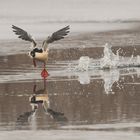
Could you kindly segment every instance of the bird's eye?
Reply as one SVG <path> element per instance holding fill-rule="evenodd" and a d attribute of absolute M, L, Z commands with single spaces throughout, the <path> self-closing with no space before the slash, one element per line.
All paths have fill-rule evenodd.
<path fill-rule="evenodd" d="M 35 57 L 35 52 L 33 51 L 31 51 L 30 54 L 32 57 Z"/>

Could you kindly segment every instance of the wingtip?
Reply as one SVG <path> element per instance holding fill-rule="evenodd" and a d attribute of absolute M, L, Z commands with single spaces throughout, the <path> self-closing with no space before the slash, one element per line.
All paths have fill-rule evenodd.
<path fill-rule="evenodd" d="M 66 28 L 70 29 L 70 25 L 67 25 Z"/>
<path fill-rule="evenodd" d="M 12 29 L 15 29 L 17 27 L 14 25 L 12 25 Z"/>
<path fill-rule="evenodd" d="M 14 27 L 16 26 L 12 25 L 11 27 L 13 32 L 15 32 L 15 28 Z"/>
<path fill-rule="evenodd" d="M 70 25 L 68 25 L 65 27 L 66 33 L 68 33 L 70 32 Z"/>
<path fill-rule="evenodd" d="M 12 25 L 12 28 L 14 29 L 18 29 L 20 28 L 14 25 Z"/>
<path fill-rule="evenodd" d="M 68 34 L 70 31 L 70 25 L 68 25 L 67 28 L 68 32 L 67 30 Z"/>
<path fill-rule="evenodd" d="M 12 28 L 16 26 L 12 25 Z"/>

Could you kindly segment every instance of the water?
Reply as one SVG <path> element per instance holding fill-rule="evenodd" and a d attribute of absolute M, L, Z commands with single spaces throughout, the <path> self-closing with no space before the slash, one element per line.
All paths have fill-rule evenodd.
<path fill-rule="evenodd" d="M 42 0 L 40 3 L 40 0 L 36 0 L 36 3 L 32 0 L 29 1 L 15 0 L 11 2 L 10 0 L 1 1 L 0 8 L 0 28 L 1 32 L 0 39 L 5 39 L 9 38 L 16 39 L 11 30 L 12 24 L 19 26 L 25 29 L 35 36 L 36 39 L 41 38 L 45 38 L 51 33 L 62 27 L 67 25 L 71 25 L 71 33 L 78 32 L 94 32 L 112 29 L 127 29 L 132 28 L 139 27 L 140 14 L 139 7 L 139 0 L 135 0 L 135 2 L 128 0 L 118 0 L 120 1 L 112 0 L 86 0 L 88 1 L 82 0 L 62 0 L 58 2 L 57 0 Z"/>
<path fill-rule="evenodd" d="M 37 63 L 37 68 L 33 68 L 32 61 L 27 55 L 30 44 L 23 41 L 10 39 L 1 41 L 0 66 L 0 129 L 2 133 L 0 133 L 2 139 L 8 139 L 8 135 L 13 139 L 24 139 L 23 134 L 32 139 L 38 139 L 38 137 L 44 139 L 52 137 L 52 139 L 91 139 L 94 137 L 98 139 L 106 138 L 107 139 L 125 139 L 139 139 L 139 78 L 140 74 L 139 67 L 139 31 L 127 31 L 124 30 L 120 31 L 112 31 L 96 33 L 80 33 L 67 38 L 61 41 L 50 45 L 49 56 L 49 60 L 46 67 L 50 75 L 46 81 L 46 83 L 41 79 L 40 74 L 42 67 L 42 63 Z M 38 45 L 41 45 L 41 38 L 38 42 Z"/>
<path fill-rule="evenodd" d="M 113 69 L 127 67 L 139 67 L 140 65 L 140 61 L 139 57 L 140 57 L 139 55 L 135 57 L 134 58 L 133 53 L 131 57 L 125 57 L 119 56 L 119 52 L 120 48 L 117 50 L 116 54 L 113 53 L 111 49 L 112 46 L 110 44 L 106 43 L 104 46 L 104 51 L 103 49 L 104 55 L 103 53 L 103 58 L 97 60 L 89 58 L 88 56 L 84 56 L 80 57 L 78 64 L 79 65 L 74 68 L 74 69 L 78 71 L 85 71 L 97 69 Z"/>
<path fill-rule="evenodd" d="M 89 139 L 96 137 L 101 140 L 102 137 L 116 139 L 118 138 L 139 139 L 139 77 L 140 73 L 138 65 L 139 65 L 139 61 L 135 61 L 140 57 L 134 53 L 139 52 L 137 47 L 137 51 L 132 53 L 129 57 L 119 55 L 121 47 L 117 48 L 115 53 L 111 44 L 105 44 L 103 48 L 82 48 L 86 54 L 90 56 L 84 56 L 81 53 L 81 49 L 77 50 L 77 56 L 80 55 L 79 59 L 69 58 L 66 57 L 68 53 L 72 55 L 75 54 L 75 48 L 69 48 L 71 51 L 66 53 L 65 49 L 54 49 L 50 50 L 50 59 L 47 65 L 47 68 L 50 75 L 46 81 L 44 81 L 40 78 L 41 66 L 39 62 L 37 68 L 33 68 L 31 64 L 32 61 L 28 58 L 27 54 L 16 54 L 4 56 L 1 56 L 0 67 L 0 75 L 1 73 L 0 86 L 1 91 L 0 96 L 1 103 L 0 110 L 1 110 L 0 117 L 0 129 L 3 133 L 0 134 L 3 139 L 8 139 L 7 134 L 11 136 L 12 139 L 21 138 L 23 133 L 32 139 L 40 137 L 43 139 L 51 137 L 54 139 L 61 139 L 65 138 L 72 139 Z M 93 57 L 91 58 L 89 53 L 98 51 L 98 56 L 102 56 L 95 58 L 96 54 L 92 53 Z M 129 65 L 134 62 L 136 63 L 131 68 Z M 125 46 L 129 51 L 129 46 Z M 64 52 L 65 50 L 65 55 L 60 55 Z M 105 60 L 109 62 L 105 64 Z M 55 137 L 59 133 L 59 137 Z M 71 136 L 75 133 L 75 137 Z"/>
<path fill-rule="evenodd" d="M 71 139 L 79 140 L 92 139 L 132 140 L 136 140 L 140 139 L 140 105 L 139 101 L 140 65 L 140 39 L 139 20 L 140 22 L 139 0 L 87 0 L 35 0 L 25 1 L 19 0 L 6 0 L 4 1 L 0 0 L 0 55 L 0 140 L 16 139 L 23 140 L 28 138 L 32 140 L 41 139 L 41 140 L 50 139 L 54 140 Z M 70 25 L 70 34 L 63 40 L 50 44 L 49 49 L 49 60 L 46 67 L 50 75 L 47 80 L 43 80 L 40 76 L 42 68 L 42 64 L 38 62 L 36 68 L 33 67 L 32 60 L 27 56 L 30 44 L 18 39 L 16 35 L 12 32 L 11 25 L 16 25 L 26 30 L 35 37 L 38 46 L 41 46 L 44 39 L 55 31 L 67 25 Z"/>

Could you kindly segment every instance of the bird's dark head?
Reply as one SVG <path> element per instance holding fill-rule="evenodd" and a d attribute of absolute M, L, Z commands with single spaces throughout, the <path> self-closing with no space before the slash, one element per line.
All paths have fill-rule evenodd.
<path fill-rule="evenodd" d="M 30 54 L 34 59 L 35 55 L 35 51 L 34 50 L 30 52 Z"/>

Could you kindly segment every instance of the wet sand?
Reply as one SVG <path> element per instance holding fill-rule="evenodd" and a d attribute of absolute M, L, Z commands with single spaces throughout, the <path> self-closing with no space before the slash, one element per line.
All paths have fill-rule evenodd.
<path fill-rule="evenodd" d="M 139 67 L 108 70 L 92 70 L 83 72 L 71 71 L 67 71 L 71 64 L 77 64 L 80 57 L 83 56 L 88 56 L 94 59 L 98 59 L 103 57 L 103 45 L 107 42 L 113 44 L 112 51 L 116 54 L 117 48 L 122 48 L 118 55 L 126 57 L 136 56 L 140 54 L 140 32 L 135 30 L 121 30 L 116 31 L 93 33 L 88 33 L 72 36 L 56 43 L 51 46 L 47 68 L 50 75 L 46 81 L 40 78 L 41 66 L 39 62 L 37 68 L 32 67 L 32 62 L 27 55 L 26 48 L 28 51 L 28 43 L 21 42 L 16 40 L 1 41 L 2 50 L 0 58 L 0 131 L 0 137 L 5 140 L 10 136 L 11 139 L 24 139 L 24 135 L 31 139 L 44 139 L 48 138 L 55 139 L 84 139 L 111 139 L 115 140 L 132 139 L 136 140 L 140 138 L 140 122 L 139 118 L 140 114 L 140 105 L 139 101 L 140 99 L 139 90 L 140 92 L 139 79 L 140 71 Z M 7 52 L 4 48 L 10 48 Z M 19 48 L 20 45 L 25 47 Z"/>

